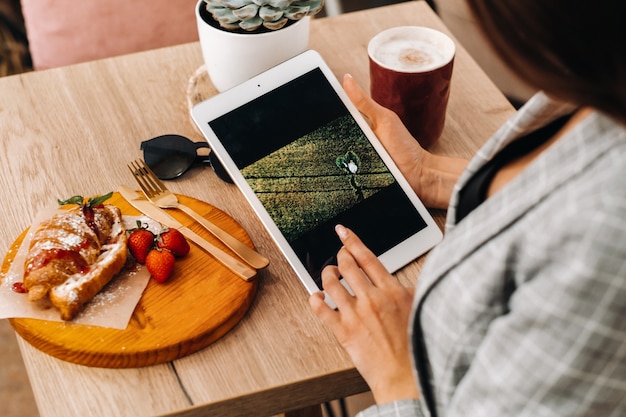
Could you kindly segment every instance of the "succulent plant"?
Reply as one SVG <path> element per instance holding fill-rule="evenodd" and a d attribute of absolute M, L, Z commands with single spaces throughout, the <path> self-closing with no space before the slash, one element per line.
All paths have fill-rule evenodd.
<path fill-rule="evenodd" d="M 312 16 L 321 11 L 324 5 L 324 0 L 204 0 L 206 4 L 206 9 L 219 24 L 223 28 L 227 30 L 243 30 L 249 32 L 255 31 L 263 27 L 269 30 L 277 30 L 282 28 L 290 21 L 297 21 L 306 16 Z"/>

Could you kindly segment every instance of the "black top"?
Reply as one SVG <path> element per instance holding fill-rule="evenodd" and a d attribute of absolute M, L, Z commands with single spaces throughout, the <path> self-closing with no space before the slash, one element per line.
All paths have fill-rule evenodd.
<path fill-rule="evenodd" d="M 549 124 L 520 138 L 509 144 L 472 176 L 459 193 L 459 199 L 456 214 L 456 222 L 458 223 L 467 215 L 479 205 L 486 200 L 488 187 L 496 173 L 504 166 L 512 161 L 529 153 L 545 143 L 559 131 L 571 117 L 571 115 L 566 115 L 555 120 Z"/>

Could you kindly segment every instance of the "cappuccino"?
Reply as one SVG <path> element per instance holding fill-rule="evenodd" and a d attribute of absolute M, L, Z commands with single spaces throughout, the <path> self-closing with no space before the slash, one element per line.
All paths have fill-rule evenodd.
<path fill-rule="evenodd" d="M 390 69 L 405 72 L 426 72 L 445 65 L 452 59 L 455 53 L 455 46 L 453 41 L 441 32 L 429 28 L 408 26 L 394 28 L 381 32 L 371 40 L 368 46 L 368 55 L 380 65 Z"/>
<path fill-rule="evenodd" d="M 368 45 L 368 51 L 370 67 L 370 90 L 372 98 L 380 104 L 394 111 L 408 129 L 424 148 L 430 147 L 439 137 L 443 130 L 448 99 L 455 51 L 454 42 L 443 33 L 426 27 L 405 26 L 388 29 L 375 36 Z"/>
<path fill-rule="evenodd" d="M 437 46 L 428 40 L 410 39 L 405 39 L 398 37 L 379 44 L 373 47 L 372 56 L 380 64 L 386 67 L 400 71 L 415 72 L 420 72 L 429 71 L 446 64 L 450 58 L 450 53 L 437 47 Z"/>

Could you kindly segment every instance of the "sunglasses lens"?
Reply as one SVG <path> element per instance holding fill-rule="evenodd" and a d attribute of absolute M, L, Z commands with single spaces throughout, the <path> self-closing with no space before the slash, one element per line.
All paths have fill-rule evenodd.
<path fill-rule="evenodd" d="M 172 134 L 167 134 L 142 142 L 140 147 L 143 151 L 144 155 L 144 161 L 148 166 L 160 179 L 165 180 L 175 179 L 180 176 L 185 172 L 195 163 L 210 163 L 218 177 L 224 181 L 232 183 L 231 178 L 215 155 L 212 151 L 206 156 L 198 156 L 198 148 L 209 148 L 208 144 L 200 142 L 194 142 L 184 136 Z"/>
<path fill-rule="evenodd" d="M 146 160 L 150 158 L 145 158 L 147 164 L 155 173 L 160 179 L 173 179 L 178 177 L 184 173 L 192 164 L 194 159 L 189 157 L 190 156 L 186 154 L 173 151 L 164 157 L 159 156 L 158 158 L 155 157 L 153 161 L 149 162 Z"/>
<path fill-rule="evenodd" d="M 144 161 L 160 179 L 168 180 L 176 178 L 183 174 L 194 162 L 196 158 L 196 147 L 193 142 L 186 138 L 178 135 L 164 135 L 159 137 L 142 142 L 141 148 L 144 152 Z"/>

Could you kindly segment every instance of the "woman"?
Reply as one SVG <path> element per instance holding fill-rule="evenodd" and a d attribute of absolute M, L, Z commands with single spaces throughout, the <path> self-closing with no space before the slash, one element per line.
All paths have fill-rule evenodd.
<path fill-rule="evenodd" d="M 592 4 L 577 0 L 467 0 L 495 49 L 514 71 L 543 92 L 535 96 L 491 138 L 471 161 L 435 156 L 420 148 L 394 114 L 372 102 L 348 75 L 343 86 L 357 107 L 369 118 L 376 133 L 422 200 L 430 207 L 448 209 L 445 239 L 428 255 L 415 292 L 401 286 L 349 229 L 337 225 L 337 233 L 344 246 L 338 253 L 338 266 L 327 267 L 322 274 L 324 287 L 339 309 L 331 310 L 323 301 L 323 293 L 311 295 L 310 303 L 315 314 L 330 327 L 370 387 L 377 404 L 364 411 L 362 416 L 626 416 L 626 47 L 626 4 L 620 0 L 606 0 Z M 350 296 L 338 282 L 341 275 L 356 293 Z"/>

